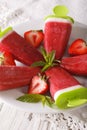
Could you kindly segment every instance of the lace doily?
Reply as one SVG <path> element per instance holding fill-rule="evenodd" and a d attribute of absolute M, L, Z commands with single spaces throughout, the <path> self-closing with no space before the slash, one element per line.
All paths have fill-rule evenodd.
<path fill-rule="evenodd" d="M 14 9 L 10 9 L 7 4 L 8 3 L 4 3 L 0 4 L 0 25 L 3 29 L 4 28 L 8 26 L 12 26 L 17 24 L 22 23 L 25 21 L 29 20 L 31 18 L 29 16 L 25 14 L 23 9 L 22 8 Z"/>
<path fill-rule="evenodd" d="M 49 130 L 47 129 L 52 130 L 87 130 L 87 106 L 82 108 L 81 108 L 78 110 L 68 113 L 48 114 L 37 114 L 39 113 L 35 114 L 31 113 L 30 114 L 25 112 L 25 116 L 27 121 L 28 121 L 28 124 L 30 129 L 39 130 L 46 130 L 44 129 Z M 25 9 L 24 8 L 10 9 L 7 4 L 8 3 L 2 3 L 4 4 L 0 4 L 0 25 L 2 28 L 6 28 L 5 27 L 10 25 L 12 26 L 16 24 L 18 24 L 25 21 L 29 20 L 31 18 L 25 13 Z M 4 105 L 2 102 L 0 105 L 0 111 L 2 111 Z M 37 125 L 38 124 L 40 125 Z"/>

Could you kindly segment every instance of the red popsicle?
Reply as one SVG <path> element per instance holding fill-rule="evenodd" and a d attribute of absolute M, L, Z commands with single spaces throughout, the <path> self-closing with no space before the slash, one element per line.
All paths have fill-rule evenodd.
<path fill-rule="evenodd" d="M 63 68 L 59 67 L 54 67 L 52 68 L 47 70 L 46 73 L 47 77 L 49 77 L 49 79 L 50 91 L 51 95 L 55 101 L 55 103 L 59 108 L 64 109 L 69 107 L 73 107 L 69 105 L 71 104 L 69 103 L 73 103 L 71 102 L 77 100 L 83 101 L 81 100 L 86 99 L 87 102 L 87 88 L 82 87 L 79 82 L 66 71 Z M 79 103 L 85 103 L 83 102 L 85 101 L 81 102 Z M 73 104 L 76 105 L 78 104 Z"/>
<path fill-rule="evenodd" d="M 83 54 L 85 55 L 82 55 L 70 57 L 63 58 L 61 61 L 60 66 L 67 70 L 71 73 L 76 75 L 80 75 L 87 76 L 87 54 Z"/>
<path fill-rule="evenodd" d="M 3 52 L 3 50 L 7 50 L 18 60 L 23 63 L 27 65 L 30 65 L 34 62 L 39 61 L 43 59 L 42 56 L 38 50 L 26 42 L 26 40 L 16 32 L 12 30 L 9 31 L 7 28 L 7 32 L 4 36 L 4 37 L 1 38 L 0 48 Z"/>
<path fill-rule="evenodd" d="M 55 50 L 56 52 L 56 59 L 58 59 L 62 58 L 62 57 L 64 53 L 70 37 L 72 26 L 72 24 L 71 19 L 67 18 L 69 16 L 57 16 L 57 14 L 53 15 L 52 15 L 46 18 L 45 24 L 44 27 L 44 46 L 47 52 L 52 52 L 50 51 Z M 59 5 L 58 7 L 60 7 Z M 61 15 L 63 15 L 62 13 Z M 55 11 L 55 8 L 54 9 Z"/>
<path fill-rule="evenodd" d="M 0 90 L 4 90 L 16 88 L 24 86 L 29 84 L 31 79 L 32 79 L 33 76 L 40 72 L 40 69 L 36 67 L 35 68 L 20 66 L 0 66 Z"/>
<path fill-rule="evenodd" d="M 44 46 L 47 52 L 51 52 L 52 50 L 56 50 L 56 59 L 60 59 L 63 55 L 65 51 L 65 49 L 67 45 L 70 35 L 71 31 L 71 24 L 68 22 L 64 22 L 63 20 L 59 21 L 55 19 L 55 21 L 54 21 L 51 19 L 48 20 L 50 21 L 46 21 L 45 26 L 44 32 L 45 36 L 44 41 Z"/>

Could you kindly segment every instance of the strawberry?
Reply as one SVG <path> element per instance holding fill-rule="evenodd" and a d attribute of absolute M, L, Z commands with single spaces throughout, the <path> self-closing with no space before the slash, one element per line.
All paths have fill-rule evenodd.
<path fill-rule="evenodd" d="M 12 53 L 6 52 L 1 52 L 0 55 L 0 65 L 16 65 L 13 57 L 11 54 Z"/>
<path fill-rule="evenodd" d="M 87 43 L 82 39 L 76 39 L 70 46 L 68 50 L 68 53 L 71 55 L 77 55 L 86 54 L 87 52 Z"/>
<path fill-rule="evenodd" d="M 44 38 L 44 34 L 43 34 L 42 30 L 32 30 L 25 32 L 24 35 L 25 40 L 32 45 L 32 46 L 37 47 L 40 45 Z"/>
<path fill-rule="evenodd" d="M 43 75 L 43 77 L 40 75 L 36 75 L 32 78 L 29 88 L 28 93 L 31 94 L 43 94 L 47 92 L 48 90 L 48 85 L 46 79 L 45 79 Z"/>

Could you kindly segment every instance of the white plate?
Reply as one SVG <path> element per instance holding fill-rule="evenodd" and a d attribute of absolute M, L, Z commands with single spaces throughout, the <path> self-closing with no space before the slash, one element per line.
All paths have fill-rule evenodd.
<path fill-rule="evenodd" d="M 48 112 L 54 113 L 53 112 L 57 113 L 55 112 L 59 112 L 62 110 L 57 110 L 47 107 L 48 106 L 43 107 L 41 103 L 26 103 L 18 101 L 15 99 L 18 98 L 20 96 L 22 96 L 26 90 L 27 87 L 21 87 L 23 88 L 14 89 L 0 92 L 0 99 L 4 102 L 15 107 L 20 108 L 18 109 L 30 112 L 49 113 Z M 15 30 L 21 35 L 23 36 L 23 33 L 28 30 L 32 29 L 36 30 L 34 29 L 42 29 L 44 24 L 45 23 L 39 20 L 35 20 L 31 22 L 29 21 L 25 23 L 15 26 L 14 29 Z M 87 26 L 76 22 L 73 27 L 72 33 L 70 39 L 69 43 L 70 43 L 77 38 L 82 38 L 86 40 L 87 40 L 86 38 L 87 36 Z M 87 86 L 87 81 L 85 76 L 85 78 L 83 77 L 76 77 L 79 81 L 80 82 L 86 86 Z M 71 110 L 75 110 L 79 108 L 73 108 L 75 109 L 69 109 Z"/>

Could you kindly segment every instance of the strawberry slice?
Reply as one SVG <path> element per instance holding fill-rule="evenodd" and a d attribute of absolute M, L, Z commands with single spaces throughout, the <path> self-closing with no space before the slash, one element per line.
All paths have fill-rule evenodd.
<path fill-rule="evenodd" d="M 1 52 L 0 55 L 0 65 L 16 65 L 13 57 L 11 54 L 12 53 L 6 52 Z"/>
<path fill-rule="evenodd" d="M 70 46 L 68 50 L 68 53 L 73 56 L 74 55 L 76 55 L 87 54 L 87 43 L 82 39 L 76 39 Z"/>
<path fill-rule="evenodd" d="M 45 94 L 48 90 L 48 85 L 46 79 L 45 79 L 43 75 L 43 77 L 40 75 L 35 75 L 32 79 L 30 84 L 29 87 L 28 93 L 31 94 Z"/>
<path fill-rule="evenodd" d="M 40 45 L 42 42 L 44 38 L 44 34 L 43 34 L 42 30 L 31 30 L 26 32 L 25 31 L 24 36 L 25 40 L 33 46 L 36 47 L 40 46 Z"/>

